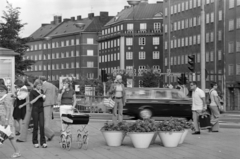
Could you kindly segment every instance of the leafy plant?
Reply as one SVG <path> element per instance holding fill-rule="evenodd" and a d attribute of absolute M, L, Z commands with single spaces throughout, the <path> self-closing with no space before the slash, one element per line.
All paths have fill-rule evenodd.
<path fill-rule="evenodd" d="M 128 129 L 128 132 L 153 132 L 157 131 L 157 126 L 156 128 L 155 120 L 151 119 L 145 119 L 141 120 L 138 120 L 134 123 L 131 124 Z"/>
<path fill-rule="evenodd" d="M 175 119 L 171 118 L 170 120 L 166 120 L 162 122 L 159 122 L 157 125 L 157 130 L 160 131 L 170 131 L 168 132 L 182 131 L 189 125 L 185 123 L 187 122 L 182 121 L 182 119 Z"/>
<path fill-rule="evenodd" d="M 181 126 L 185 129 L 193 129 L 193 125 L 192 120 L 188 121 L 185 119 L 179 119 L 180 123 L 181 121 Z"/>
<path fill-rule="evenodd" d="M 120 122 L 116 123 L 110 122 L 107 121 L 101 129 L 101 131 L 122 131 L 127 132 L 128 128 L 128 123 L 125 121 Z"/>

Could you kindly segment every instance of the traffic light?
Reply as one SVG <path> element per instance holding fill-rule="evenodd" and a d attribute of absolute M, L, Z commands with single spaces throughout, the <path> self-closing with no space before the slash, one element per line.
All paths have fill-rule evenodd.
<path fill-rule="evenodd" d="M 177 77 L 177 81 L 179 85 L 182 85 L 187 84 L 187 79 L 184 73 L 182 73 L 180 77 Z"/>
<path fill-rule="evenodd" d="M 106 73 L 106 70 L 101 70 L 101 78 L 102 82 L 107 82 L 108 78 L 107 80 L 108 76 Z"/>
<path fill-rule="evenodd" d="M 189 64 L 188 68 L 191 72 L 195 72 L 195 55 L 189 55 L 188 58 L 188 64 Z"/>

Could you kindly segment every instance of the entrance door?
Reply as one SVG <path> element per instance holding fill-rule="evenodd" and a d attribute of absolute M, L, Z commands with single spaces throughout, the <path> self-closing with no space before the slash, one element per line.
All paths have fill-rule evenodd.
<path fill-rule="evenodd" d="M 229 88 L 229 110 L 235 110 L 235 106 L 234 93 L 234 89 L 233 88 Z"/>

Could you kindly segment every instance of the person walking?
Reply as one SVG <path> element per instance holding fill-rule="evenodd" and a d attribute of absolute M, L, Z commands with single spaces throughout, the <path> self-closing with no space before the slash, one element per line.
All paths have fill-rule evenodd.
<path fill-rule="evenodd" d="M 6 128 L 9 126 L 10 126 L 11 133 L 9 137 L 8 138 L 14 150 L 14 155 L 13 153 L 12 158 L 16 158 L 21 156 L 21 155 L 15 140 L 15 131 L 13 115 L 13 108 L 14 110 L 13 103 L 14 99 L 11 97 L 12 95 L 8 93 L 8 88 L 4 85 L 0 85 L 0 124 Z"/>
<path fill-rule="evenodd" d="M 115 103 L 115 105 L 113 109 L 113 115 L 112 119 L 115 124 L 118 121 L 122 121 L 123 119 L 123 107 L 125 104 L 125 87 L 122 83 L 122 77 L 121 75 L 117 75 L 113 84 L 112 84 L 110 89 L 109 92 L 114 99 Z"/>
<path fill-rule="evenodd" d="M 41 90 L 42 86 L 42 81 L 38 79 L 34 81 L 34 88 L 30 93 L 30 104 L 32 104 L 32 111 L 33 125 L 34 123 L 33 130 L 32 143 L 33 143 L 35 148 L 39 148 L 38 139 L 38 127 L 40 127 L 40 144 L 43 148 L 47 148 L 47 147 L 44 130 L 44 116 L 43 103 L 45 99 L 45 97 L 47 96 L 43 95 L 43 91 Z"/>
<path fill-rule="evenodd" d="M 195 131 L 195 132 L 192 133 L 193 135 L 198 134 L 200 134 L 199 121 L 198 123 L 199 115 L 204 111 L 202 110 L 206 109 L 205 92 L 199 88 L 197 86 L 196 82 L 190 82 L 190 86 L 192 91 L 192 111 L 193 123 Z"/>
<path fill-rule="evenodd" d="M 214 82 L 210 84 L 211 88 L 210 92 L 209 90 L 210 99 L 211 101 L 209 106 L 211 115 L 211 121 L 212 127 L 210 128 L 209 129 L 210 132 L 218 132 L 219 130 L 219 119 L 220 115 L 219 108 L 217 108 L 222 106 L 219 100 L 219 97 L 217 92 L 217 88 L 218 86 L 216 82 Z"/>
<path fill-rule="evenodd" d="M 51 124 L 53 111 L 53 106 L 56 105 L 57 101 L 58 93 L 58 88 L 54 85 L 53 84 L 48 82 L 45 76 L 41 76 L 40 79 L 43 83 L 42 89 L 44 93 L 46 96 L 46 98 L 43 105 L 44 107 L 44 124 L 45 134 L 48 139 L 48 141 L 50 141 L 52 140 L 54 136 L 54 132 L 51 128 Z"/>
<path fill-rule="evenodd" d="M 60 90 L 59 91 L 58 99 L 60 107 L 60 112 L 61 126 L 62 132 L 66 131 L 66 124 L 63 123 L 62 119 L 62 114 L 73 114 L 73 110 L 75 109 L 76 103 L 76 94 L 72 87 L 71 81 L 67 78 L 63 80 L 63 88 Z"/>

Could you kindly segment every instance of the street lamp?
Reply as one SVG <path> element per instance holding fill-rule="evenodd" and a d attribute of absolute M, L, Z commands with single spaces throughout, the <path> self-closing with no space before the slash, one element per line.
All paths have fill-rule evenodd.
<path fill-rule="evenodd" d="M 134 28 L 134 22 L 133 25 L 133 35 L 132 33 L 133 41 L 133 48 L 132 46 L 133 50 L 133 62 L 132 66 L 133 64 L 132 73 L 132 85 L 134 88 L 134 82 L 135 84 L 134 79 L 134 72 L 135 74 L 134 69 L 134 39 L 135 35 Z M 134 16 L 135 11 L 134 13 L 134 7 L 140 3 L 142 1 L 140 0 L 129 0 L 127 1 L 129 5 L 133 6 L 133 23 L 135 19 L 134 18 L 135 14 Z"/>
<path fill-rule="evenodd" d="M 52 82 L 52 37 L 48 36 L 48 37 L 43 38 L 48 41 L 50 41 L 50 47 L 51 51 L 50 58 L 50 70 L 51 68 L 50 73 L 50 78 Z M 47 68 L 48 70 L 48 65 Z M 48 64 L 48 63 L 47 62 L 47 64 Z M 47 72 L 48 72 L 48 71 L 47 70 Z"/>

